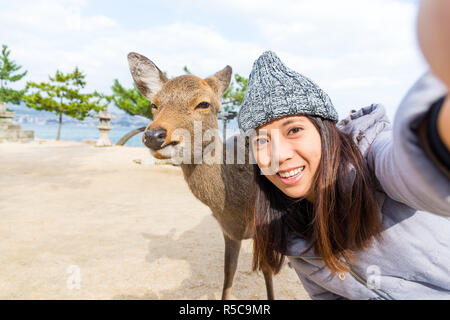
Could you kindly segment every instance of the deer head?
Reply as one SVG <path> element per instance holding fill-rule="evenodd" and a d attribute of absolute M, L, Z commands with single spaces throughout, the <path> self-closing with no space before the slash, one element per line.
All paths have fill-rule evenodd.
<path fill-rule="evenodd" d="M 204 79 L 193 75 L 182 75 L 169 80 L 151 60 L 137 53 L 129 53 L 128 57 L 129 67 L 137 89 L 148 99 L 152 102 L 154 119 L 147 127 L 143 135 L 143 142 L 151 151 L 156 158 L 163 159 L 171 158 L 175 154 L 180 154 L 184 148 L 190 147 L 192 153 L 195 145 L 192 140 L 187 143 L 185 136 L 174 134 L 176 130 L 185 130 L 195 140 L 194 134 L 200 134 L 194 131 L 195 123 L 201 123 L 201 133 L 202 137 L 206 130 L 213 129 L 218 130 L 217 115 L 221 108 L 221 98 L 230 83 L 232 71 L 231 67 L 227 66 L 213 75 Z M 211 142 L 202 140 L 202 149 Z"/>

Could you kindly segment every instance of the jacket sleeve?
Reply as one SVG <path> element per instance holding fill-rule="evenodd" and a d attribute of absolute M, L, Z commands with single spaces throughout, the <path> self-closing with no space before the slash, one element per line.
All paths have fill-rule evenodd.
<path fill-rule="evenodd" d="M 450 180 L 425 151 L 418 135 L 418 130 L 427 113 L 433 104 L 447 94 L 446 87 L 429 71 L 417 81 L 404 98 L 395 114 L 393 130 L 381 133 L 372 143 L 371 150 L 368 155 L 369 165 L 373 162 L 376 176 L 385 193 L 394 200 L 401 202 L 417 210 L 428 212 L 443 216 L 450 217 Z"/>

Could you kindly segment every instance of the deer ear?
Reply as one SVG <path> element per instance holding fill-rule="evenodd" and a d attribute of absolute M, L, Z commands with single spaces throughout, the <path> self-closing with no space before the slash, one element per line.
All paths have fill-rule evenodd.
<path fill-rule="evenodd" d="M 144 56 L 133 52 L 128 54 L 129 68 L 137 88 L 140 92 L 143 95 L 151 101 L 152 97 L 159 91 L 164 83 L 168 81 L 167 77 L 163 74 L 159 68 L 150 60 Z"/>
<path fill-rule="evenodd" d="M 212 76 L 208 77 L 209 78 L 204 79 L 213 90 L 217 93 L 219 97 L 223 97 L 222 96 L 229 85 L 231 80 L 232 71 L 231 67 L 227 65 L 225 68 L 219 71 Z"/>

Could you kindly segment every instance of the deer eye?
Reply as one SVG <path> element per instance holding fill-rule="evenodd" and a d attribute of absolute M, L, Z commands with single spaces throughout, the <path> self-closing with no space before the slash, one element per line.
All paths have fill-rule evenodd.
<path fill-rule="evenodd" d="M 206 109 L 210 107 L 210 104 L 206 102 L 202 102 L 198 104 L 195 108 L 196 109 Z"/>
<path fill-rule="evenodd" d="M 155 104 L 151 104 L 150 108 L 151 106 L 151 109 L 155 109 L 156 111 L 157 107 Z"/>

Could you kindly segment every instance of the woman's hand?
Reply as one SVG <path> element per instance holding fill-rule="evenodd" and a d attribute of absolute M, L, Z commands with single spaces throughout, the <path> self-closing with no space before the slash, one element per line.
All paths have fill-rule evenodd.
<path fill-rule="evenodd" d="M 419 11 L 418 22 L 418 38 L 421 49 L 434 74 L 437 75 L 450 89 L 450 1 L 446 0 L 422 0 Z"/>
<path fill-rule="evenodd" d="M 425 58 L 429 64 L 431 69 L 436 76 L 440 78 L 450 91 L 450 0 L 423 0 L 420 7 L 418 19 L 418 35 L 419 43 Z M 450 149 L 450 95 L 448 95 L 440 111 L 437 122 L 438 132 L 443 142 L 449 151 Z"/>

